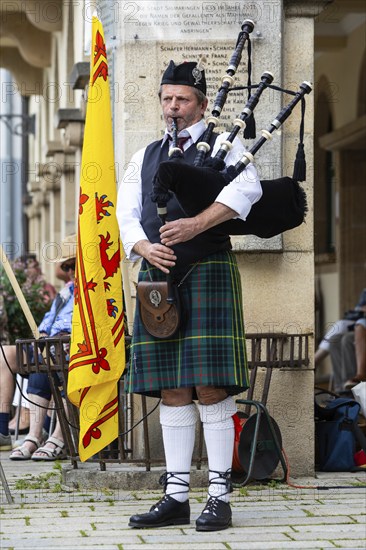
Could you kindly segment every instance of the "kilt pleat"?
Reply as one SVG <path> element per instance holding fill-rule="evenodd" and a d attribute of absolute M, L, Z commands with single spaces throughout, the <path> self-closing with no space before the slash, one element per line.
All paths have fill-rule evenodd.
<path fill-rule="evenodd" d="M 126 379 L 128 392 L 160 397 L 160 390 L 203 385 L 209 385 L 226 389 L 228 395 L 236 395 L 248 388 L 248 378 L 244 324 L 242 309 L 242 295 L 240 277 L 235 256 L 232 252 L 225 251 L 208 256 L 198 263 L 180 287 L 180 291 L 183 310 L 183 322 L 177 333 L 169 339 L 157 339 L 147 333 L 140 320 L 139 305 L 137 300 L 134 325 L 130 353 L 130 360 Z M 148 265 L 144 261 L 138 280 L 165 280 L 165 275 L 159 270 Z"/>

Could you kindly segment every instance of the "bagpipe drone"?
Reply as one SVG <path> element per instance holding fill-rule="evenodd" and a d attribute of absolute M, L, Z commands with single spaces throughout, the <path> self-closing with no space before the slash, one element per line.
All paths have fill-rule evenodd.
<path fill-rule="evenodd" d="M 250 20 L 245 20 L 242 25 L 235 48 L 215 100 L 211 115 L 207 120 L 207 128 L 202 139 L 197 145 L 197 151 L 193 166 L 186 163 L 182 152 L 177 146 L 177 130 L 174 119 L 172 125 L 173 146 L 169 152 L 169 160 L 160 163 L 153 182 L 152 200 L 157 203 L 159 216 L 166 216 L 166 209 L 171 193 L 175 194 L 180 206 L 188 217 L 193 217 L 211 205 L 224 187 L 232 181 L 254 160 L 254 156 L 291 114 L 295 106 L 301 101 L 302 113 L 300 128 L 300 140 L 296 157 L 293 176 L 269 180 L 261 180 L 263 194 L 260 200 L 253 205 L 245 221 L 234 218 L 215 227 L 228 235 L 255 235 L 262 238 L 270 238 L 290 229 L 297 227 L 303 223 L 307 209 L 306 195 L 299 183 L 305 180 L 305 161 L 303 140 L 304 132 L 305 95 L 311 92 L 311 85 L 304 80 L 296 93 L 272 85 L 273 75 L 267 71 L 263 73 L 260 84 L 251 85 L 249 77 L 247 87 L 233 88 L 234 76 L 239 66 L 245 42 L 248 42 L 248 74 L 250 63 L 250 41 L 249 34 L 253 31 L 254 23 Z M 225 158 L 239 132 L 244 129 L 244 137 L 255 137 L 253 113 L 265 88 L 269 88 L 295 96 L 288 104 L 284 106 L 261 136 L 234 166 L 225 165 Z M 209 143 L 230 90 L 249 89 L 248 100 L 239 117 L 234 120 L 234 126 L 227 139 L 221 143 L 220 148 L 214 157 L 208 156 L 210 149 Z"/>

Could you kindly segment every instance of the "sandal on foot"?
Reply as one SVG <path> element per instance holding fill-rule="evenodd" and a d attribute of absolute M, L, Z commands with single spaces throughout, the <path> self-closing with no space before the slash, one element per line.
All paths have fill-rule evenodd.
<path fill-rule="evenodd" d="M 32 460 L 39 461 L 53 461 L 62 459 L 66 458 L 65 446 L 64 442 L 57 438 L 51 436 L 47 440 L 44 446 L 38 448 L 36 452 L 32 456 Z M 46 447 L 47 443 L 52 443 L 55 447 L 54 449 L 50 449 Z"/>
<path fill-rule="evenodd" d="M 29 460 L 39 447 L 40 449 L 41 442 L 36 438 L 32 436 L 27 436 L 23 442 L 21 446 L 18 447 L 13 450 L 9 457 L 10 460 Z M 36 448 L 35 451 L 31 452 L 25 444 L 28 441 L 34 444 Z"/>

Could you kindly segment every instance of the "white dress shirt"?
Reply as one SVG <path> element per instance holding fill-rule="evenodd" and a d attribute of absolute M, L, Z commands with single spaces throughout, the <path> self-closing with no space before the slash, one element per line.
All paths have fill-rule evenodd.
<path fill-rule="evenodd" d="M 146 146 L 133 155 L 127 167 L 118 190 L 117 208 L 116 212 L 122 241 L 125 253 L 128 259 L 135 261 L 140 257 L 132 251 L 134 245 L 141 240 L 148 239 L 140 223 L 142 207 L 142 193 L 141 172 Z M 257 202 L 262 196 L 262 190 L 256 169 L 253 164 L 249 164 L 241 174 L 222 189 L 215 201 L 224 204 L 236 212 L 238 218 L 245 220 L 253 204 Z M 179 133 L 179 137 L 190 135 L 190 139 L 185 142 L 183 149 L 185 150 L 195 143 L 204 132 L 206 127 L 204 121 L 202 120 Z M 240 140 L 235 138 L 232 149 L 225 158 L 225 163 L 229 165 L 235 164 L 242 156 L 245 149 Z M 220 147 L 221 143 L 230 135 L 226 132 L 219 135 L 215 142 L 211 155 L 214 156 Z M 162 142 L 162 146 L 168 138 L 168 133 L 166 129 Z"/>

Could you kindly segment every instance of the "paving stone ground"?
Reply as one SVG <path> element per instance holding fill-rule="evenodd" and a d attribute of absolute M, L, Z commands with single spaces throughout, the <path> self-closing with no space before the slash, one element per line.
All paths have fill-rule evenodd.
<path fill-rule="evenodd" d="M 234 490 L 232 495 L 233 527 L 221 532 L 199 533 L 195 531 L 194 520 L 201 512 L 205 502 L 205 492 L 201 490 L 191 491 L 191 524 L 186 526 L 139 530 L 128 528 L 128 520 L 131 514 L 147 511 L 161 496 L 161 491 L 143 490 L 129 490 L 105 488 L 92 489 L 67 486 L 63 484 L 61 470 L 68 462 L 54 463 L 25 461 L 17 462 L 8 460 L 8 453 L 0 453 L 1 462 L 14 500 L 13 504 L 7 503 L 4 491 L 1 486 L 0 529 L 0 550 L 58 550 L 162 550 L 223 550 L 326 549 L 330 548 L 347 549 L 366 548 L 366 472 L 350 473 L 323 473 L 314 478 L 290 480 L 293 484 L 304 488 L 295 487 L 287 484 L 253 485 Z M 94 465 L 95 477 L 99 475 L 98 465 Z"/>

